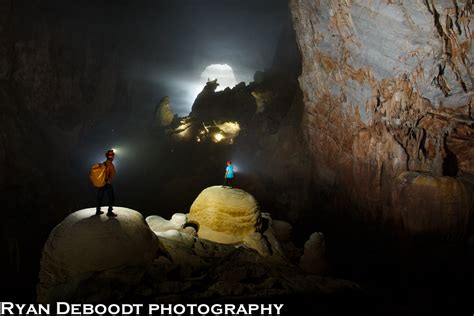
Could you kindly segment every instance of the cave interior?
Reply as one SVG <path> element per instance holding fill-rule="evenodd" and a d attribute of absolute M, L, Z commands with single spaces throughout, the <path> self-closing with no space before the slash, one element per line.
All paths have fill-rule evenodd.
<path fill-rule="evenodd" d="M 1 301 L 24 302 L 67 300 L 72 302 L 233 301 L 239 302 L 276 301 L 322 315 L 435 315 L 471 315 L 474 311 L 474 121 L 472 86 L 472 1 L 335 1 L 331 0 L 191 1 L 119 1 L 1 0 L 0 7 L 0 199 L 3 211 L 1 226 Z M 87 234 L 108 245 L 96 228 L 121 223 L 108 229 L 119 236 L 144 225 L 160 245 L 158 257 L 140 269 L 125 259 L 122 264 L 134 276 L 124 281 L 115 274 L 115 263 L 102 267 L 98 276 L 78 277 L 49 257 L 59 256 L 50 246 L 66 228 L 79 234 L 64 247 L 86 248 Z M 77 211 L 96 207 L 96 190 L 87 179 L 92 165 L 104 161 L 105 150 L 115 149 L 115 191 L 118 216 L 115 222 L 85 219 L 87 231 L 70 225 Z M 238 203 L 245 192 L 253 223 L 228 221 L 206 221 L 207 203 Z M 234 164 L 234 189 L 220 191 L 228 160 Z M 257 237 L 233 231 L 233 238 L 205 231 L 214 224 L 215 231 L 252 228 Z M 121 290 L 97 293 L 94 289 L 110 286 L 116 279 Z M 140 255 L 154 248 L 136 236 Z M 141 213 L 139 227 L 126 228 L 136 219 L 129 209 Z M 58 293 L 77 283 L 82 285 L 61 298 Z M 179 263 L 174 255 L 185 253 L 188 257 Z M 186 235 L 194 246 L 176 240 Z M 198 248 L 203 248 L 190 256 L 186 247 Z M 188 221 L 177 229 L 173 226 L 181 220 Z M 288 272 L 278 272 L 281 264 L 288 267 Z M 106 280 L 104 270 L 114 275 Z"/>

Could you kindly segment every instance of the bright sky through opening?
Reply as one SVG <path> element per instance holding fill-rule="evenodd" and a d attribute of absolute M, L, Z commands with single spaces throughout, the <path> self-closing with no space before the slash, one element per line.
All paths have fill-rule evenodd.
<path fill-rule="evenodd" d="M 233 70 L 228 64 L 212 64 L 207 67 L 201 74 L 201 82 L 203 86 L 205 85 L 208 80 L 212 80 L 216 79 L 219 84 L 216 90 L 218 91 L 223 90 L 228 87 L 233 88 L 237 83 Z"/>

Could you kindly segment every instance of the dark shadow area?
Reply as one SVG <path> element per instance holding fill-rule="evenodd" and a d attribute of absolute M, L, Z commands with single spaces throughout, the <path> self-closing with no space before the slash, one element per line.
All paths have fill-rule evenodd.
<path fill-rule="evenodd" d="M 446 150 L 446 156 L 443 161 L 443 167 L 442 165 L 443 171 L 443 175 L 445 176 L 456 177 L 458 173 L 459 169 L 458 168 L 458 163 L 456 155 L 452 152 L 448 150 Z"/>

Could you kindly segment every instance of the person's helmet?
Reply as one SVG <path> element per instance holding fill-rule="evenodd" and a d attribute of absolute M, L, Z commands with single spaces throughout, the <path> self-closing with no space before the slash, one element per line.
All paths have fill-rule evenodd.
<path fill-rule="evenodd" d="M 113 150 L 111 149 L 109 150 L 105 153 L 106 158 L 107 157 L 108 158 L 110 157 L 114 157 L 115 154 Z"/>

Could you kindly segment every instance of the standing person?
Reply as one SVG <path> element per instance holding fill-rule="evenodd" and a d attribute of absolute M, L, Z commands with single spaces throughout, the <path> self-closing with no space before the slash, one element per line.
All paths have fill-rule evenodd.
<path fill-rule="evenodd" d="M 101 210 L 102 201 L 105 193 L 107 193 L 109 205 L 107 214 L 105 215 L 116 218 L 117 214 L 113 212 L 113 206 L 115 198 L 113 189 L 112 184 L 112 180 L 115 176 L 115 167 L 113 161 L 115 154 L 113 150 L 109 150 L 105 153 L 107 160 L 103 163 L 106 167 L 106 180 L 105 178 L 106 184 L 102 187 L 98 188 L 97 201 L 96 215 L 104 214 Z"/>
<path fill-rule="evenodd" d="M 227 165 L 226 169 L 224 182 L 224 186 L 229 186 L 231 189 L 234 176 L 234 172 L 232 163 L 229 159 L 229 161 L 227 161 Z"/>

